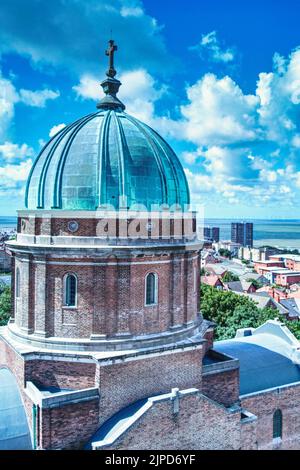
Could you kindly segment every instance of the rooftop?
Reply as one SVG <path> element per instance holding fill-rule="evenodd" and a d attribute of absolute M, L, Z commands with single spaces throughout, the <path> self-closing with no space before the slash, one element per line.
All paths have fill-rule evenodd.
<path fill-rule="evenodd" d="M 215 342 L 214 347 L 216 351 L 240 360 L 240 395 L 244 395 L 299 382 L 300 382 L 300 369 L 299 365 L 300 361 L 300 344 L 287 328 L 279 322 L 275 320 L 270 320 L 262 326 L 254 330 L 250 336 L 237 337 L 233 339 Z"/>
<path fill-rule="evenodd" d="M 284 254 L 270 255 L 270 258 L 275 258 L 290 259 L 295 261 L 299 261 L 300 263 L 300 255 L 290 254 L 286 253 L 288 254 Z"/>
<path fill-rule="evenodd" d="M 270 265 L 275 263 L 279 263 L 282 264 L 282 261 L 272 260 L 262 260 L 258 261 L 254 261 L 255 264 L 263 264 Z"/>
<path fill-rule="evenodd" d="M 288 316 L 291 317 L 299 319 L 300 317 L 300 299 L 289 298 L 287 299 L 282 299 L 281 298 L 280 303 L 288 312 Z"/>
<path fill-rule="evenodd" d="M 282 269 L 282 271 L 277 273 L 278 274 L 283 274 L 287 276 L 291 276 L 298 275 L 296 276 L 300 275 L 300 271 L 297 271 L 289 270 L 289 272 L 284 271 L 286 272 L 284 272 Z"/>
<path fill-rule="evenodd" d="M 16 380 L 11 372 L 7 368 L 2 368 L 0 371 L 0 450 L 27 450 L 32 449 L 31 437 L 23 404 L 18 388 Z"/>

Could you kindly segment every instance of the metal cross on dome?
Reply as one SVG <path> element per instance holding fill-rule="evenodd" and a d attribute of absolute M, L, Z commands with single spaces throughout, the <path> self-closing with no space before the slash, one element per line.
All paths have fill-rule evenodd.
<path fill-rule="evenodd" d="M 117 49 L 117 45 L 114 44 L 114 40 L 110 39 L 112 40 L 109 40 L 109 47 L 105 52 L 106 55 L 109 56 L 109 68 L 107 72 L 106 71 L 106 75 L 113 78 L 116 74 L 116 70 L 114 68 L 114 53 L 118 48 Z"/>

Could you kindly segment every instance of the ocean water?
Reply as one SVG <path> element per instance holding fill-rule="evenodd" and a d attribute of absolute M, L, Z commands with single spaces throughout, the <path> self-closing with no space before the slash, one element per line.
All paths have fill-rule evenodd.
<path fill-rule="evenodd" d="M 300 249 L 300 220 L 287 220 L 283 219 L 277 220 L 249 219 L 245 219 L 246 222 L 253 222 L 254 247 L 255 246 L 269 245 L 289 249 Z M 220 239 L 229 240 L 231 236 L 231 221 L 238 222 L 241 220 L 221 219 L 207 219 L 205 221 L 205 225 L 220 227 Z"/>
<path fill-rule="evenodd" d="M 17 217 L 5 216 L 0 216 L 0 230 L 8 228 L 9 229 L 13 229 L 17 227 Z"/>
<path fill-rule="evenodd" d="M 247 219 L 246 222 L 253 222 L 254 226 L 254 246 L 269 245 L 289 249 L 300 249 L 300 220 L 289 220 L 281 219 L 279 220 Z M 220 238 L 224 240 L 229 240 L 231 236 L 231 225 L 232 219 L 210 219 L 208 217 L 205 221 L 205 225 L 220 227 Z M 17 223 L 17 217 L 0 216 L 0 230 L 4 228 L 15 228 Z M 240 220 L 233 220 L 236 222 Z"/>

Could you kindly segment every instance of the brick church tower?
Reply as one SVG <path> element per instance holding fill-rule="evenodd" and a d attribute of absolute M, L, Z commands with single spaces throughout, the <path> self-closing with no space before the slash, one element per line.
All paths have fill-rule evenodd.
<path fill-rule="evenodd" d="M 19 211 L 17 237 L 6 244 L 13 261 L 12 290 L 13 305 L 10 323 L 0 331 L 0 371 L 5 370 L 7 383 L 16 391 L 15 412 L 19 417 L 19 427 L 11 420 L 10 439 L 14 448 L 30 447 L 44 449 L 83 448 L 108 419 L 121 410 L 150 396 L 168 394 L 173 389 L 201 388 L 201 358 L 210 345 L 212 328 L 199 314 L 199 259 L 200 247 L 196 234 L 196 214 L 188 209 L 189 191 L 185 175 L 179 160 L 171 148 L 154 130 L 125 112 L 125 106 L 117 97 L 120 82 L 116 79 L 113 58 L 116 47 L 111 40 L 108 48 L 109 66 L 106 78 L 101 84 L 106 95 L 97 106 L 97 111 L 61 129 L 44 147 L 35 161 L 28 179 L 26 194 L 26 210 Z"/>

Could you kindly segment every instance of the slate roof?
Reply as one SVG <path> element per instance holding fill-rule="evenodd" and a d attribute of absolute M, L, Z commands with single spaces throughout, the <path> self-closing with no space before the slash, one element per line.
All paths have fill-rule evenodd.
<path fill-rule="evenodd" d="M 27 421 L 24 408 L 15 378 L 9 370 L 3 367 L 0 371 L 0 450 L 27 450 L 32 449 L 29 427 Z"/>
<path fill-rule="evenodd" d="M 284 340 L 273 335 L 265 333 L 256 335 L 215 342 L 213 347 L 216 351 L 240 360 L 240 395 L 248 394 L 297 382 L 300 382 L 300 367 L 289 358 L 289 348 Z"/>
<path fill-rule="evenodd" d="M 298 303 L 292 298 L 288 298 L 290 299 L 281 299 L 280 304 L 287 309 L 288 313 L 288 316 L 291 317 L 299 318 L 300 317 L 300 313 Z"/>
<path fill-rule="evenodd" d="M 227 283 L 228 288 L 233 291 L 236 292 L 241 292 L 248 291 L 248 289 L 252 286 L 252 282 L 251 282 L 244 280 L 240 280 L 238 281 L 231 281 Z"/>

